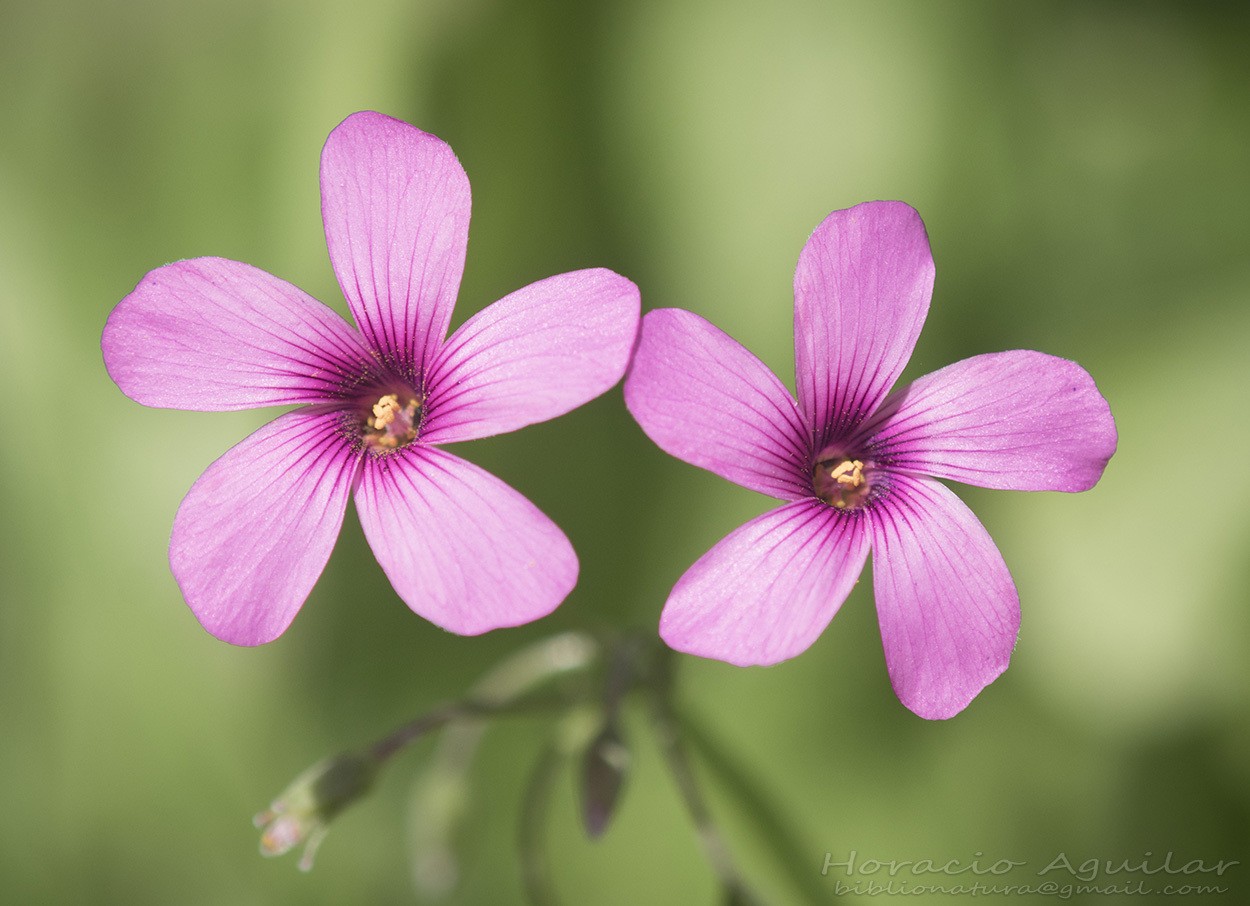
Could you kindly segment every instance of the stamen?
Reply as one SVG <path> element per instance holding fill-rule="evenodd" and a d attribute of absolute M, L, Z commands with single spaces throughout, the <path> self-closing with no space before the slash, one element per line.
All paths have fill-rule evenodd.
<path fill-rule="evenodd" d="M 815 496 L 837 509 L 854 509 L 862 506 L 869 500 L 872 466 L 859 459 L 853 459 L 836 454 L 817 461 L 812 472 L 813 490 Z"/>
<path fill-rule="evenodd" d="M 363 415 L 363 439 L 366 445 L 376 453 L 384 453 L 403 447 L 414 440 L 418 432 L 420 404 L 419 400 L 404 394 L 407 403 L 401 402 L 401 393 L 387 393 L 379 398 Z"/>
<path fill-rule="evenodd" d="M 396 394 L 388 394 L 379 399 L 379 401 L 372 406 L 373 418 L 368 421 L 368 426 L 376 430 L 384 429 L 392 423 L 401 410 Z"/>
<path fill-rule="evenodd" d="M 850 488 L 855 488 L 864 483 L 863 464 L 861 460 L 845 460 L 830 470 L 830 477 L 840 485 Z"/>

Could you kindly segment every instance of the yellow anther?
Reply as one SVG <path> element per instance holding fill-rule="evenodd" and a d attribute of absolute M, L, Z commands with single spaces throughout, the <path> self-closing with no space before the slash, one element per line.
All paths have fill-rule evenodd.
<path fill-rule="evenodd" d="M 816 497 L 837 510 L 854 510 L 866 505 L 870 497 L 874 480 L 873 473 L 875 464 L 870 460 L 852 459 L 840 451 L 830 451 L 833 455 L 818 459 L 812 469 L 812 490 Z"/>
<path fill-rule="evenodd" d="M 362 439 L 373 452 L 384 452 L 403 447 L 414 440 L 419 428 L 418 414 L 420 405 L 416 398 L 410 398 L 402 391 L 384 394 L 363 413 Z"/>
<path fill-rule="evenodd" d="M 864 483 L 863 464 L 861 460 L 844 460 L 830 470 L 830 477 L 843 487 L 852 488 L 858 487 Z"/>
<path fill-rule="evenodd" d="M 368 423 L 369 427 L 378 430 L 382 430 L 392 423 L 398 414 L 402 411 L 396 394 L 387 394 L 379 399 L 372 407 L 373 417 Z"/>

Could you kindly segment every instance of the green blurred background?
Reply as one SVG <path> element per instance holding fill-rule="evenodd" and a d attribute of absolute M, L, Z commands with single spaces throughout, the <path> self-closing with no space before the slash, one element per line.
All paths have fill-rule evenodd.
<path fill-rule="evenodd" d="M 681 701 L 715 730 L 789 822 L 816 883 L 834 901 L 839 869 L 820 879 L 823 858 L 1026 860 L 1009 880 L 1028 884 L 1051 859 L 1242 859 L 1250 848 L 1250 612 L 1247 342 L 1250 338 L 1250 17 L 1234 4 L 690 2 L 85 2 L 0 8 L 0 372 L 4 429 L 0 445 L 0 901 L 16 903 L 221 904 L 417 902 L 409 877 L 408 787 L 431 752 L 422 744 L 398 759 L 375 795 L 338 820 L 311 875 L 258 856 L 249 817 L 317 757 L 367 741 L 465 687 L 502 656 L 562 628 L 654 628 L 668 588 L 699 554 L 770 501 L 660 454 L 626 415 L 618 389 L 560 421 L 457 449 L 527 494 L 566 530 L 582 557 L 581 583 L 558 613 L 534 626 L 461 640 L 413 616 L 390 590 L 350 512 L 337 549 L 307 605 L 283 639 L 260 649 L 233 648 L 208 637 L 183 604 L 165 560 L 176 505 L 205 465 L 274 413 L 204 414 L 149 410 L 127 400 L 105 376 L 97 342 L 108 311 L 150 269 L 177 258 L 216 254 L 260 265 L 345 312 L 325 253 L 316 176 L 320 147 L 331 128 L 355 109 L 378 109 L 438 134 L 455 148 L 473 183 L 470 255 L 454 323 L 518 286 L 562 270 L 607 265 L 639 283 L 645 307 L 684 306 L 717 322 L 790 380 L 792 271 L 805 237 L 829 211 L 878 197 L 908 200 L 927 221 L 938 271 L 933 307 L 906 379 L 975 353 L 1029 347 L 1078 360 L 1093 374 L 1118 420 L 1121 447 L 1096 490 L 1077 496 L 959 490 L 995 537 L 1020 587 L 1024 624 L 1011 669 L 953 721 L 929 724 L 903 709 L 889 688 L 867 580 L 809 653 L 766 671 L 684 660 Z M 569 904 L 714 903 L 717 891 L 639 712 L 628 713 L 638 764 L 613 828 L 593 846 L 580 835 L 571 780 L 561 779 L 550 823 L 552 877 Z M 515 831 L 522 786 L 548 725 L 520 719 L 494 729 L 483 753 L 458 905 L 520 903 Z M 713 782 L 713 806 L 747 872 L 776 904 L 800 896 L 762 846 L 757 822 Z M 1250 864 L 1226 872 L 1224 903 L 1250 889 Z"/>

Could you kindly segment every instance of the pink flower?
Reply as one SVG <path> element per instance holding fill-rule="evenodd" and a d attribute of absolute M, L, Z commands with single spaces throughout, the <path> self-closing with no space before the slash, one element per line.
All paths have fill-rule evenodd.
<path fill-rule="evenodd" d="M 191 609 L 209 632 L 234 644 L 257 645 L 277 638 L 294 618 L 328 560 L 353 492 L 364 533 L 396 592 L 415 612 L 447 630 L 468 635 L 538 619 L 557 607 L 577 581 L 578 559 L 563 532 L 523 496 L 493 476 L 436 446 L 507 432 L 566 413 L 615 385 L 626 368 L 639 317 L 639 292 L 632 282 L 599 268 L 554 276 L 519 289 L 472 317 L 450 337 L 445 337 L 464 267 L 470 212 L 470 183 L 451 149 L 436 137 L 374 112 L 352 114 L 329 135 L 321 159 L 322 210 L 331 262 L 358 329 L 299 289 L 249 265 L 213 257 L 181 261 L 153 270 L 111 313 L 101 341 L 107 370 L 124 393 L 144 405 L 206 411 L 303 404 L 259 429 L 212 464 L 188 492 L 175 519 L 170 546 L 171 568 Z"/>
<path fill-rule="evenodd" d="M 953 717 L 1006 668 L 1017 637 L 1020 609 L 1014 583 L 992 539 L 967 507 L 933 476 L 996 489 L 1082 491 L 1095 485 L 1116 446 L 1117 435 L 1108 405 L 1080 365 L 1035 351 L 1012 351 L 978 356 L 947 366 L 887 395 L 913 350 L 929 305 L 935 272 L 923 224 L 915 210 L 899 202 L 873 202 L 831 214 L 811 235 L 800 256 L 794 283 L 797 403 L 777 377 L 744 347 L 697 315 L 678 309 L 654 310 L 645 317 L 625 388 L 626 404 L 647 435 L 669 454 L 786 503 L 738 528 L 697 561 L 677 582 L 662 613 L 659 633 L 675 649 L 740 665 L 770 665 L 805 651 L 830 622 L 873 552 L 875 596 L 887 667 L 898 698 L 920 717 Z"/>

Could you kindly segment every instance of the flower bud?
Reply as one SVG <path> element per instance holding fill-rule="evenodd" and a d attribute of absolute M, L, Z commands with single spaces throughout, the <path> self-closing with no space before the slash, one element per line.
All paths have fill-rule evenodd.
<path fill-rule="evenodd" d="M 582 761 L 582 815 L 585 828 L 589 837 L 595 839 L 602 835 L 611 819 L 621 789 L 628 772 L 631 756 L 614 723 L 608 723 L 589 744 Z"/>
<path fill-rule="evenodd" d="M 260 844 L 261 853 L 266 856 L 282 855 L 302 843 L 306 845 L 298 867 L 305 872 L 311 869 L 316 850 L 327 832 L 329 822 L 343 809 L 368 791 L 376 774 L 377 762 L 369 756 L 355 753 L 345 753 L 321 761 L 296 778 L 274 801 L 269 809 L 256 815 L 253 822 L 256 827 L 263 828 Z"/>

